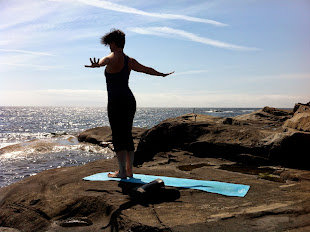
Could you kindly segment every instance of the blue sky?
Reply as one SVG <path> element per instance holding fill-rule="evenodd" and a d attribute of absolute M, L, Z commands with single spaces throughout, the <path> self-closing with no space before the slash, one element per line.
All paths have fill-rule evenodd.
<path fill-rule="evenodd" d="M 292 108 L 296 102 L 310 102 L 310 2 L 306 0 L 213 0 L 207 1 L 167 0 L 108 0 L 0 0 L 0 106 L 106 106 L 107 98 L 104 69 L 88 69 L 83 66 L 89 63 L 90 56 L 100 58 L 109 54 L 109 48 L 100 44 L 100 37 L 114 28 L 122 29 L 126 34 L 125 53 L 146 66 L 150 66 L 161 72 L 176 71 L 173 75 L 163 78 L 132 72 L 129 85 L 136 96 L 138 107 L 262 107 L 266 106 Z"/>

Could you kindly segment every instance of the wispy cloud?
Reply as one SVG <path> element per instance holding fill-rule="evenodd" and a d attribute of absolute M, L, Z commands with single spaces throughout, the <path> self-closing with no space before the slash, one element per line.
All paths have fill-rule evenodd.
<path fill-rule="evenodd" d="M 209 71 L 207 70 L 191 70 L 187 71 L 179 72 L 173 74 L 174 76 L 185 75 L 189 75 L 194 74 L 205 73 Z"/>
<path fill-rule="evenodd" d="M 10 40 L 0 40 L 0 46 L 6 45 L 10 43 Z"/>
<path fill-rule="evenodd" d="M 151 106 L 156 107 L 256 107 L 260 108 L 266 106 L 292 108 L 296 102 L 308 102 L 309 98 L 309 95 L 302 96 L 300 95 L 287 94 L 283 95 L 269 94 L 254 94 L 223 92 L 217 92 L 219 91 L 200 93 L 192 92 L 191 94 L 187 93 L 177 92 L 148 93 L 136 92 L 135 95 L 139 103 L 139 107 L 147 107 Z M 6 90 L 0 91 L 0 105 L 5 105 L 14 106 L 18 105 L 41 106 L 65 105 L 76 106 L 106 106 L 107 96 L 106 91 L 98 89 L 44 89 L 40 90 Z"/>
<path fill-rule="evenodd" d="M 47 89 L 43 90 L 37 90 L 34 92 L 45 95 L 49 95 L 56 94 L 54 95 L 72 96 L 82 96 L 82 94 L 84 98 L 84 95 L 93 96 L 106 96 L 107 91 L 103 90 L 91 89 Z"/>
<path fill-rule="evenodd" d="M 52 106 L 56 105 L 81 106 L 105 106 L 107 99 L 107 95 L 106 91 L 102 90 L 73 89 L 43 89 L 39 90 L 8 90 L 0 91 L 0 105 L 17 106 L 23 105 L 32 106 Z"/>
<path fill-rule="evenodd" d="M 134 8 L 115 3 L 109 2 L 110 1 L 90 0 L 51 0 L 49 1 L 65 2 L 63 1 L 75 2 L 79 2 L 84 4 L 101 8 L 108 10 L 114 11 L 131 14 L 146 16 L 150 17 L 167 19 L 180 20 L 210 24 L 217 26 L 226 26 L 228 25 L 214 20 L 198 18 L 185 15 L 174 14 L 154 13 L 144 11 Z"/>
<path fill-rule="evenodd" d="M 54 7 L 50 5 L 47 5 L 46 2 L 42 1 L 22 1 L 10 0 L 12 1 L 8 1 L 3 5 L 5 6 L 1 6 L 1 15 L 0 30 L 8 29 L 9 28 L 26 23 L 30 23 L 39 19 L 43 18 L 50 13 L 55 11 Z"/>
<path fill-rule="evenodd" d="M 16 49 L 0 49 L 0 65 L 2 70 L 6 69 L 4 68 L 13 69 L 22 67 L 26 67 L 32 70 L 49 70 L 57 68 L 61 67 L 59 66 L 55 66 L 49 64 L 48 61 L 50 58 L 55 59 L 52 57 L 56 55 L 50 53 L 33 51 Z M 47 57 L 43 59 L 42 58 L 42 57 Z M 6 53 L 8 54 L 3 54 Z"/>
<path fill-rule="evenodd" d="M 135 93 L 136 98 L 139 103 L 140 107 L 147 107 L 151 105 L 155 107 L 231 107 L 244 108 L 248 107 L 259 108 L 266 106 L 275 107 L 292 108 L 296 102 L 306 102 L 309 100 L 309 96 L 282 94 L 284 95 L 268 94 L 257 94 L 235 93 L 200 93 L 196 94 L 193 91 L 191 95 L 186 93 L 166 92 L 156 94 L 150 93 Z"/>
<path fill-rule="evenodd" d="M 308 72 L 304 73 L 283 73 L 271 75 L 265 75 L 253 76 L 249 78 L 249 76 L 239 78 L 245 81 L 253 82 L 254 80 L 256 81 L 260 80 L 261 81 L 280 81 L 278 80 L 284 81 L 293 80 L 297 82 L 298 81 L 310 81 L 310 73 Z"/>
<path fill-rule="evenodd" d="M 251 51 L 255 51 L 260 50 L 260 49 L 253 47 L 248 47 L 236 45 L 216 40 L 211 39 L 206 37 L 202 37 L 186 31 L 167 27 L 135 27 L 133 28 L 128 28 L 128 30 L 139 34 L 149 35 L 164 36 L 168 36 L 178 38 L 183 38 L 196 42 L 216 47 L 235 50 Z"/>
<path fill-rule="evenodd" d="M 42 65 L 30 64 L 14 63 L 8 63 L 0 62 L 0 66 L 10 66 L 17 67 L 19 66 L 32 68 L 34 70 L 48 70 L 52 69 L 59 68 L 58 66 L 54 66 Z"/>
<path fill-rule="evenodd" d="M 0 49 L 0 52 L 8 52 L 19 53 L 23 53 L 35 55 L 44 56 L 54 56 L 53 54 L 42 52 L 29 51 L 25 50 L 11 49 Z"/>

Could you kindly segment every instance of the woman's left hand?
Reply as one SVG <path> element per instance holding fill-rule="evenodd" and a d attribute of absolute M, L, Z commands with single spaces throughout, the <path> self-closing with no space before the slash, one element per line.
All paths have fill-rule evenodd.
<path fill-rule="evenodd" d="M 90 58 L 91 65 L 84 65 L 85 67 L 90 68 L 99 68 L 100 67 L 99 60 L 98 58 L 97 62 L 95 57 L 92 61 L 92 58 Z"/>
<path fill-rule="evenodd" d="M 163 77 L 165 77 L 174 73 L 174 71 L 169 73 L 163 74 Z"/>

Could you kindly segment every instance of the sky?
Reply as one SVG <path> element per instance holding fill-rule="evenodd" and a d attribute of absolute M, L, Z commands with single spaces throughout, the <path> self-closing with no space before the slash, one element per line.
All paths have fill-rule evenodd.
<path fill-rule="evenodd" d="M 134 58 L 140 63 L 165 73 L 176 71 L 173 75 L 165 77 L 152 76 L 132 71 L 129 84 L 136 98 L 138 107 L 249 107 L 258 108 L 266 106 L 281 108 L 292 108 L 296 102 L 306 103 L 310 101 L 310 0 L 197 0 L 193 1 L 183 0 L 39 0 L 0 0 L 0 106 L 94 106 L 107 107 L 107 97 L 104 68 L 96 69 L 85 68 L 91 57 L 101 58 L 109 54 L 110 50 L 100 43 L 100 38 L 113 28 L 120 29 L 126 33 L 126 43 L 124 51 L 127 55 Z"/>

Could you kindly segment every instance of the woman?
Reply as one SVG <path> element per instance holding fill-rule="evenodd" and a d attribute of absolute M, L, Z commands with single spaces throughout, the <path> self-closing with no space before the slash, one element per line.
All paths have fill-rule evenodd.
<path fill-rule="evenodd" d="M 92 68 L 98 68 L 104 66 L 106 66 L 105 72 L 108 95 L 108 116 L 112 132 L 112 141 L 118 160 L 119 166 L 119 170 L 114 173 L 109 173 L 108 177 L 116 177 L 123 178 L 132 177 L 133 173 L 132 169 L 134 157 L 134 145 L 132 135 L 132 126 L 136 108 L 136 103 L 135 98 L 128 85 L 129 76 L 131 70 L 157 76 L 167 76 L 173 73 L 162 73 L 157 71 L 152 68 L 144 66 L 136 61 L 136 60 L 125 55 L 123 51 L 125 43 L 125 34 L 120 30 L 113 30 L 101 38 L 101 43 L 110 47 L 111 53 L 107 56 L 98 60 L 90 58 L 91 65 L 85 65 L 85 67 Z"/>

